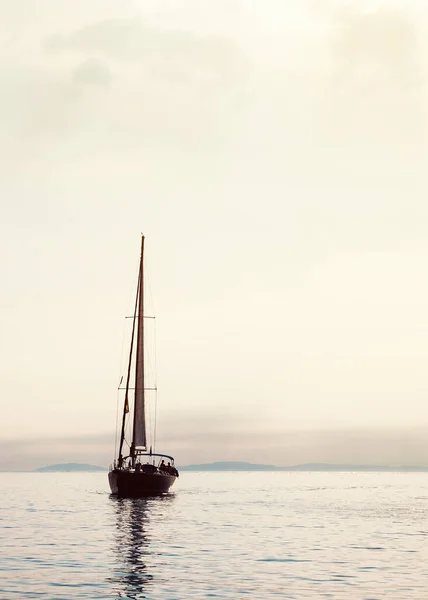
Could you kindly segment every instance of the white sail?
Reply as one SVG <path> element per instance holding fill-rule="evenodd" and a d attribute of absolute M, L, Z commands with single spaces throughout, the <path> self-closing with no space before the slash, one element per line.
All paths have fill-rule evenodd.
<path fill-rule="evenodd" d="M 142 448 L 146 449 L 147 445 L 146 438 L 145 411 L 145 391 L 144 387 L 145 383 L 144 372 L 144 275 L 143 271 L 144 247 L 144 237 L 142 237 L 142 241 L 140 267 L 138 308 L 137 325 L 137 348 L 136 359 L 135 382 L 134 422 L 133 431 L 133 444 L 134 448 Z"/>

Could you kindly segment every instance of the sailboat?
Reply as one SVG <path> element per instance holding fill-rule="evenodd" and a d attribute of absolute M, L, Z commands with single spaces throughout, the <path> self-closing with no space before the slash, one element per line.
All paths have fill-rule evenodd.
<path fill-rule="evenodd" d="M 161 495 L 169 491 L 179 474 L 174 464 L 174 458 L 167 454 L 153 453 L 151 445 L 148 449 L 146 427 L 145 376 L 144 323 L 145 319 L 144 308 L 144 237 L 142 235 L 139 273 L 133 320 L 122 418 L 122 422 L 118 455 L 110 467 L 108 475 L 109 482 L 112 493 L 122 497 L 141 497 Z M 131 417 L 130 404 L 129 399 L 131 390 L 130 385 L 131 373 L 134 362 L 134 348 L 135 330 L 137 334 L 136 345 L 134 398 L 132 416 L 132 441 L 127 443 L 125 434 L 128 421 Z"/>

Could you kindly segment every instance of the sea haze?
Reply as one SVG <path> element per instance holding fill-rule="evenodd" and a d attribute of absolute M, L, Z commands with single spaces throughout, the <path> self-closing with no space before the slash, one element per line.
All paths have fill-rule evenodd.
<path fill-rule="evenodd" d="M 256 600 L 336 598 L 342 600 L 368 599 L 419 600 L 426 598 L 428 590 L 428 475 L 414 473 L 238 472 L 182 473 L 173 494 L 158 499 L 118 500 L 109 495 L 106 473 L 0 473 L 3 500 L 0 511 L 3 540 L 0 546 L 1 599 L 91 600 L 127 598 L 153 600 L 173 600 L 213 598 L 241 600 L 246 597 Z"/>

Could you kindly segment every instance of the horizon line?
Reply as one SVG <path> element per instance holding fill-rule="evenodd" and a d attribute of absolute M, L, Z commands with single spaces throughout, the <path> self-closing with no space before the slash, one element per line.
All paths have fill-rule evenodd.
<path fill-rule="evenodd" d="M 311 462 L 288 465 L 278 465 L 263 463 L 254 463 L 246 461 L 214 461 L 205 463 L 194 463 L 183 465 L 179 465 L 178 468 L 183 470 L 192 469 L 196 471 L 200 468 L 224 465 L 225 467 L 232 466 L 252 467 L 251 470 L 255 470 L 259 467 L 266 471 L 271 470 L 281 470 L 285 471 L 302 470 L 311 471 L 311 469 L 316 470 L 332 471 L 342 469 L 350 471 L 355 470 L 365 471 L 363 470 L 378 471 L 386 470 L 395 471 L 428 471 L 428 464 L 424 465 L 405 465 L 407 464 L 395 465 L 389 464 L 387 465 L 359 463 L 337 463 Z M 108 471 L 108 466 L 102 466 L 89 463 L 69 462 L 67 463 L 56 463 L 48 465 L 44 465 L 31 469 L 0 469 L 0 473 L 33 473 L 42 472 L 41 469 L 45 469 L 53 466 L 64 467 L 70 466 L 74 467 L 85 466 L 91 468 L 95 467 L 104 471 Z M 228 470 L 233 471 L 233 468 L 217 470 Z M 62 472 L 66 472 L 65 468 Z M 73 472 L 72 468 L 69 472 Z"/>

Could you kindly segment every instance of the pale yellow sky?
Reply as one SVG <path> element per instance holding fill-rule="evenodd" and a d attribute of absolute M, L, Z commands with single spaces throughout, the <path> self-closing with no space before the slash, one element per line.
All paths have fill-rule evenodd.
<path fill-rule="evenodd" d="M 182 442 L 174 438 L 182 463 L 196 461 L 204 430 L 212 443 L 203 456 L 218 456 L 210 422 L 224 417 L 234 423 L 236 439 L 227 458 L 243 459 L 264 448 L 259 435 L 250 453 L 247 440 L 257 429 L 265 437 L 293 432 L 294 447 L 281 446 L 277 463 L 318 458 L 299 451 L 306 431 L 347 431 L 410 431 L 428 426 L 428 383 L 425 375 L 428 356 L 427 203 L 427 44 L 428 6 L 421 2 L 377 2 L 183 1 L 143 2 L 19 0 L 0 3 L 0 97 L 1 297 L 0 379 L 2 388 L 1 441 L 111 436 L 116 418 L 116 391 L 127 349 L 121 354 L 123 318 L 131 309 L 137 267 L 140 231 L 146 233 L 148 266 L 157 318 L 159 429 L 172 436 L 175 422 Z M 388 437 L 380 460 L 398 460 L 395 443 Z M 401 463 L 422 458 L 427 447 L 410 455 L 403 449 Z M 340 442 L 330 458 L 341 462 Z"/>

